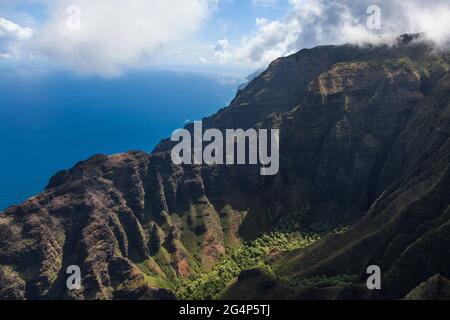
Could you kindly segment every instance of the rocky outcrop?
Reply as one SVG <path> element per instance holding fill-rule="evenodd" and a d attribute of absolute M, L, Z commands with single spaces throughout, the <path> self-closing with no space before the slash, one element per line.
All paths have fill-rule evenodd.
<path fill-rule="evenodd" d="M 262 177 L 258 166 L 176 166 L 170 160 L 170 140 L 162 141 L 151 155 L 135 151 L 113 156 L 98 155 L 54 176 L 43 193 L 0 214 L 0 297 L 14 299 L 127 299 L 174 298 L 169 292 L 157 288 L 168 287 L 177 278 L 194 277 L 198 272 L 210 270 L 225 252 L 225 247 L 238 245 L 242 239 L 251 239 L 277 228 L 289 231 L 303 230 L 318 224 L 333 226 L 358 221 L 347 233 L 327 238 L 309 248 L 283 255 L 273 260 L 275 271 L 285 277 L 333 276 L 350 273 L 363 276 L 367 264 L 379 263 L 383 270 L 383 291 L 375 297 L 359 286 L 344 288 L 291 288 L 257 271 L 244 273 L 226 293 L 228 297 L 266 298 L 276 293 L 278 298 L 402 298 L 422 282 L 439 273 L 448 278 L 449 263 L 449 175 L 449 55 L 433 52 L 427 44 L 399 42 L 398 46 L 382 47 L 325 46 L 303 51 L 289 57 L 276 60 L 267 70 L 241 90 L 230 105 L 204 121 L 204 128 L 280 128 L 280 173 L 273 177 Z M 66 287 L 67 266 L 77 265 L 81 268 L 82 290 L 69 291 Z M 254 277 L 261 278 L 262 289 L 256 293 Z"/>
<path fill-rule="evenodd" d="M 431 278 L 425 282 L 421 284 L 407 295 L 405 299 L 408 300 L 450 300 L 450 281 L 444 278 L 440 275 L 436 275 Z"/>

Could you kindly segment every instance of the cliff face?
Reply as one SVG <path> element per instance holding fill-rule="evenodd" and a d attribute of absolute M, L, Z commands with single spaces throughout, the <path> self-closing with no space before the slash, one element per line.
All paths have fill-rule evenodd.
<path fill-rule="evenodd" d="M 274 263 L 274 270 L 283 277 L 311 277 L 319 275 L 364 274 L 367 264 L 379 264 L 384 271 L 382 297 L 402 298 L 421 283 L 438 273 L 450 278 L 449 169 L 450 143 L 450 92 L 449 55 L 432 52 L 428 45 L 400 43 L 393 47 L 360 48 L 349 46 L 330 46 L 301 51 L 293 56 L 277 60 L 262 74 L 240 91 L 229 107 L 204 120 L 204 127 L 224 129 L 259 127 L 280 128 L 280 173 L 273 177 L 261 177 L 257 166 L 176 166 L 170 161 L 170 141 L 163 141 L 151 155 L 136 151 L 112 156 L 98 155 L 54 176 L 43 193 L 0 214 L 0 298 L 72 298 L 83 299 L 137 298 L 164 299 L 174 297 L 161 288 L 178 278 L 194 277 L 199 272 L 211 269 L 228 247 L 278 228 L 289 231 L 301 230 L 316 224 L 333 226 L 357 221 L 347 233 L 329 237 L 307 248 L 289 253 Z M 267 281 L 265 274 L 252 279 L 240 280 L 228 289 L 226 297 L 288 298 L 372 297 L 360 288 L 319 290 L 287 287 L 275 281 L 270 292 L 253 288 L 260 281 Z M 82 291 L 66 291 L 66 270 L 69 265 L 80 265 L 82 272 Z"/>
<path fill-rule="evenodd" d="M 341 172 L 338 176 L 331 175 L 329 187 L 318 193 L 325 205 L 337 190 L 343 193 L 334 200 L 349 200 L 353 194 L 357 209 L 359 205 L 370 205 L 362 217 L 350 230 L 343 234 L 330 236 L 308 248 L 291 252 L 277 261 L 273 267 L 277 276 L 298 279 L 307 279 L 319 276 L 331 278 L 349 274 L 359 276 L 362 281 L 367 278 L 366 267 L 375 264 L 383 269 L 382 291 L 370 292 L 364 286 L 350 285 L 340 288 L 315 288 L 294 287 L 278 282 L 268 290 L 263 290 L 259 284 L 267 282 L 267 275 L 261 275 L 234 284 L 223 297 L 228 298 L 279 298 L 303 299 L 316 298 L 337 299 L 380 298 L 401 299 L 417 286 L 438 274 L 450 278 L 450 212 L 449 181 L 450 125 L 449 83 L 450 75 L 446 73 L 436 81 L 430 93 L 423 96 L 417 88 L 410 91 L 393 105 L 387 101 L 392 101 L 388 94 L 379 95 L 387 108 L 376 116 L 385 120 L 366 123 L 364 137 L 361 141 L 362 151 L 354 153 L 363 157 L 357 162 L 356 173 L 345 175 L 345 168 L 337 169 L 341 152 L 348 154 L 344 149 L 333 150 L 331 165 L 327 167 L 326 173 Z M 398 116 L 396 123 L 403 124 L 392 132 L 390 122 L 396 116 L 391 112 L 402 104 L 406 113 Z M 405 88 L 405 83 L 393 91 L 398 99 Z M 405 74 L 412 89 L 416 74 Z M 375 155 L 381 157 L 370 170 L 366 170 L 373 160 L 377 159 Z M 333 146 L 342 145 L 332 133 Z M 380 149 L 382 139 L 390 142 Z M 354 183 L 347 184 L 349 177 L 355 177 Z M 420 298 L 422 294 L 413 294 L 408 297 Z M 334 190 L 339 181 L 345 184 Z M 439 286 L 428 290 L 439 292 Z M 375 130 L 370 130 L 370 123 L 375 125 Z M 422 292 L 422 287 L 413 292 Z M 373 110 L 370 117 L 377 113 Z M 314 203 L 314 208 L 321 207 Z"/>

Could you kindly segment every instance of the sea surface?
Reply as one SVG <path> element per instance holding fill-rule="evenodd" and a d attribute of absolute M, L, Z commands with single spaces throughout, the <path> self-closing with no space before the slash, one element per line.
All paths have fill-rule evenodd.
<path fill-rule="evenodd" d="M 44 190 L 50 177 L 60 170 L 70 168 L 80 160 L 84 160 L 96 154 L 111 154 L 135 150 L 151 151 L 162 138 L 169 137 L 174 130 L 183 127 L 186 122 L 200 119 L 215 112 L 228 104 L 236 93 L 236 83 L 208 75 L 196 73 L 155 70 L 129 73 L 117 79 L 84 78 L 64 72 L 51 72 L 35 70 L 6 70 L 0 70 L 0 211 L 14 204 L 18 204 L 30 197 Z"/>

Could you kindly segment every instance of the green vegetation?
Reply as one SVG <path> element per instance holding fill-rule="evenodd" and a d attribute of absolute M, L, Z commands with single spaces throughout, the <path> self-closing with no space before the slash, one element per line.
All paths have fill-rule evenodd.
<path fill-rule="evenodd" d="M 295 287 L 299 286 L 310 287 L 317 287 L 321 288 L 330 287 L 341 287 L 350 284 L 359 283 L 361 278 L 357 275 L 349 275 L 343 274 L 345 275 L 340 275 L 332 277 L 323 276 L 319 276 L 311 278 L 301 279 L 303 278 L 278 278 L 283 283 Z"/>
<path fill-rule="evenodd" d="M 408 57 L 404 57 L 392 59 L 382 59 L 372 60 L 367 62 L 370 67 L 374 68 L 378 68 L 381 66 L 385 66 L 391 68 L 403 68 L 408 69 L 412 72 L 418 72 L 422 76 L 427 77 L 431 77 L 434 73 L 441 74 L 444 72 L 448 72 L 450 68 L 450 56 L 446 54 L 442 55 L 437 55 L 423 59 L 413 60 Z"/>
<path fill-rule="evenodd" d="M 146 283 L 152 286 L 173 290 L 180 299 L 206 300 L 217 298 L 230 282 L 236 278 L 243 271 L 257 268 L 263 270 L 274 278 L 285 284 L 295 286 L 336 286 L 355 281 L 353 276 L 343 276 L 332 278 L 320 277 L 309 279 L 280 278 L 272 269 L 272 264 L 285 254 L 294 250 L 305 247 L 315 242 L 328 233 L 340 233 L 346 231 L 347 227 L 340 227 L 333 229 L 327 224 L 312 224 L 304 234 L 292 231 L 293 220 L 291 216 L 282 223 L 277 224 L 275 232 L 262 235 L 258 239 L 243 244 L 237 247 L 228 247 L 224 256 L 209 272 L 202 272 L 196 265 L 194 276 L 188 279 L 182 279 L 177 276 L 171 266 L 172 258 L 165 248 L 161 247 L 153 257 L 138 264 L 139 269 L 143 272 Z M 193 235 L 190 239 L 191 246 L 197 240 Z"/>
<path fill-rule="evenodd" d="M 262 268 L 272 273 L 271 268 L 266 259 L 269 254 L 274 251 L 281 253 L 290 251 L 307 246 L 319 239 L 320 235 L 307 235 L 303 236 L 298 233 L 290 234 L 278 232 L 264 235 L 256 240 L 245 244 L 237 248 L 229 249 L 225 257 L 215 266 L 211 272 L 200 274 L 196 279 L 179 280 L 176 286 L 176 293 L 179 298 L 184 299 L 192 299 L 199 300 L 216 298 L 226 287 L 228 283 L 238 276 L 242 271 L 257 268 Z"/>

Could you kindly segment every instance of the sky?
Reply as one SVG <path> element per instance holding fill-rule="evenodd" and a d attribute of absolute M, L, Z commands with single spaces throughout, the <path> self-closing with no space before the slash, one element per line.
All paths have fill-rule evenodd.
<path fill-rule="evenodd" d="M 49 68 L 64 68 L 80 75 L 110 78 L 118 77 L 131 70 L 151 67 L 155 68 L 188 69 L 223 72 L 232 71 L 247 73 L 266 66 L 276 58 L 291 54 L 301 49 L 323 44 L 353 43 L 362 45 L 369 43 L 389 42 L 398 35 L 408 32 L 422 32 L 439 47 L 447 47 L 450 39 L 450 1 L 444 0 L 214 0 L 0 0 L 0 64 L 23 66 L 43 65 Z"/>

